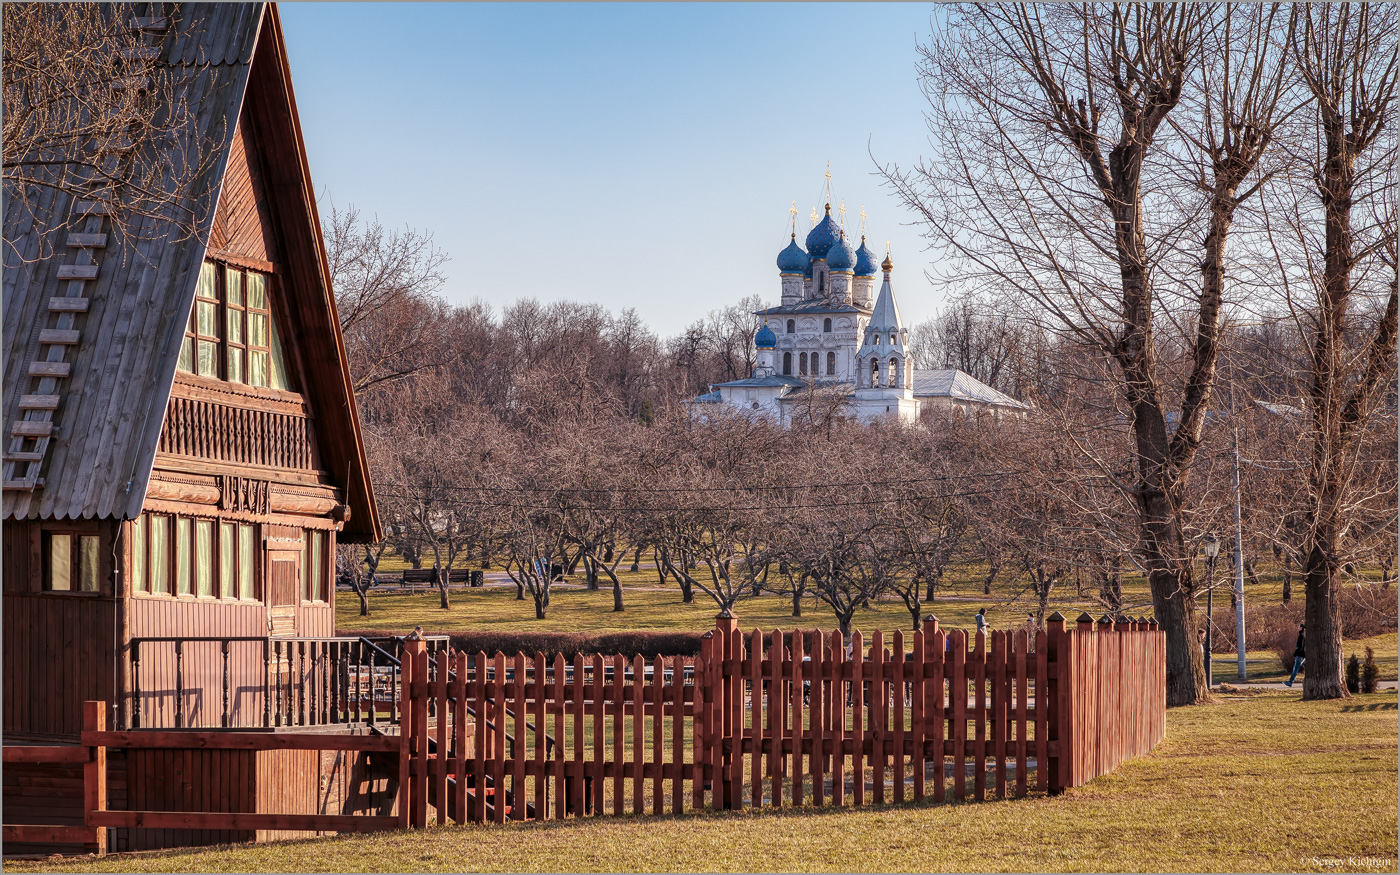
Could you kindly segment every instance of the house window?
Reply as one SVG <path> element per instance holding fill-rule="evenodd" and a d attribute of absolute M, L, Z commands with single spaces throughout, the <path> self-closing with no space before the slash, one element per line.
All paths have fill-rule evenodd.
<path fill-rule="evenodd" d="M 834 352 L 828 351 L 826 359 L 826 374 L 830 376 L 835 374 L 836 364 L 836 357 Z"/>
<path fill-rule="evenodd" d="M 823 322 L 823 333 L 830 333 L 832 330 L 832 322 L 830 318 L 825 318 Z"/>
<path fill-rule="evenodd" d="M 173 594 L 199 598 L 256 599 L 256 555 L 253 526 L 227 521 L 145 514 L 132 523 L 132 586 L 135 593 L 165 595 Z"/>
<path fill-rule="evenodd" d="M 150 592 L 157 594 L 170 594 L 170 578 L 169 537 L 170 517 L 151 515 L 149 519 L 149 531 L 150 560 L 148 564 L 150 572 Z"/>
<path fill-rule="evenodd" d="M 325 532 L 316 530 L 306 530 L 303 541 L 303 560 L 302 564 L 303 582 L 303 591 L 307 601 L 317 602 L 326 601 L 326 575 L 325 551 L 326 537 Z"/>
<path fill-rule="evenodd" d="M 783 367 L 782 372 L 784 376 L 792 376 L 792 356 L 790 352 L 785 352 L 783 355 Z"/>
<path fill-rule="evenodd" d="M 99 592 L 98 580 L 100 556 L 98 535 L 86 533 L 44 532 L 45 548 L 44 590 L 54 592 Z"/>
<path fill-rule="evenodd" d="M 206 261 L 201 267 L 195 298 L 178 361 L 178 369 L 203 376 L 253 386 L 286 390 L 291 388 L 283 347 L 272 309 L 269 275 Z"/>
<path fill-rule="evenodd" d="M 786 320 L 786 333 L 790 334 L 795 333 L 795 320 L 791 319 Z"/>
<path fill-rule="evenodd" d="M 132 538 L 132 567 L 131 574 L 133 591 L 143 593 L 148 591 L 149 583 L 147 577 L 147 531 L 146 516 L 142 514 L 134 519 L 131 526 Z"/>
<path fill-rule="evenodd" d="M 800 354 L 799 359 L 799 374 L 802 376 L 806 376 L 808 372 L 808 357 L 806 352 Z"/>

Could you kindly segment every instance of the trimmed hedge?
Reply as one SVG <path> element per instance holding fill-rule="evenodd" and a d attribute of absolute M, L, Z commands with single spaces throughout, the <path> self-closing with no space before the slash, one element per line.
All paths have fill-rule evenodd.
<path fill-rule="evenodd" d="M 550 661 L 557 655 L 571 660 L 575 655 L 619 655 L 629 658 L 640 656 L 649 660 L 657 656 L 699 656 L 703 633 L 638 631 L 607 633 L 584 633 L 471 631 L 449 633 L 452 648 L 472 654 L 480 651 L 492 656 L 498 651 L 510 656 L 521 653 L 531 656 L 541 652 Z M 401 631 L 337 630 L 337 635 L 374 637 L 405 634 Z"/>

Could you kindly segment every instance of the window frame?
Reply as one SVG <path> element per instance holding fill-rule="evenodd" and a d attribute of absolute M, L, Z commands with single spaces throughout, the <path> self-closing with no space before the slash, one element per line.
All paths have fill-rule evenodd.
<path fill-rule="evenodd" d="M 177 373 L 262 392 L 299 394 L 296 365 L 282 339 L 277 321 L 280 308 L 273 305 L 276 294 L 276 270 L 250 267 L 216 258 L 208 258 L 200 264 L 200 277 L 208 267 L 213 275 L 212 297 L 202 293 L 201 280 L 197 280 L 195 296 L 188 316 L 177 365 Z M 199 333 L 198 315 L 201 303 L 215 305 L 214 335 Z M 203 343 L 214 343 L 214 373 L 200 373 L 199 346 Z M 261 278 L 262 307 L 253 306 L 250 292 L 253 276 Z M 252 381 L 254 358 L 260 356 L 265 363 L 261 383 Z M 263 320 L 265 335 L 261 344 L 253 343 L 254 318 Z M 230 276 L 236 276 L 239 289 L 238 303 L 229 302 Z M 276 386 L 274 377 L 279 352 L 286 388 Z M 240 338 L 237 342 L 230 340 L 229 325 L 237 321 Z M 234 380 L 230 360 L 236 357 L 240 372 Z"/>
<path fill-rule="evenodd" d="M 195 516 L 145 510 L 140 517 L 144 544 L 139 544 L 136 535 L 138 524 L 134 519 L 129 529 L 131 545 L 130 564 L 132 583 L 128 592 L 132 596 L 190 601 L 253 604 L 262 602 L 260 560 L 257 524 L 225 517 Z M 199 590 L 198 532 L 202 523 L 209 524 L 211 532 L 208 576 L 210 594 L 201 594 Z M 178 533 L 183 522 L 190 534 L 188 562 L 189 592 L 179 591 Z M 252 551 L 247 563 L 250 571 L 251 593 L 247 598 L 240 594 L 244 562 L 242 532 L 245 528 L 251 532 L 248 538 Z M 225 526 L 232 526 L 230 588 L 226 594 L 223 577 L 225 550 L 222 534 Z M 158 551 L 154 542 L 155 518 L 165 519 L 166 544 L 163 551 Z M 144 573 L 141 579 L 136 579 L 137 549 L 144 546 Z M 166 591 L 155 591 L 154 586 L 157 566 L 164 571 Z"/>
<path fill-rule="evenodd" d="M 107 589 L 104 585 L 103 564 L 103 548 L 101 532 L 96 526 L 64 525 L 43 525 L 36 531 L 40 563 L 39 592 L 46 595 L 93 598 L 107 594 Z M 53 589 L 52 584 L 53 578 L 52 543 L 54 538 L 63 538 L 69 541 L 68 570 L 69 589 Z M 96 540 L 92 561 L 96 563 L 93 572 L 93 589 L 80 589 L 85 563 L 81 562 L 84 552 L 81 546 L 84 539 Z"/>

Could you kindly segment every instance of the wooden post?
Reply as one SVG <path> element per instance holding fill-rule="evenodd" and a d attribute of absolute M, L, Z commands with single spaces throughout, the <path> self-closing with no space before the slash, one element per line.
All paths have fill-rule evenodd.
<path fill-rule="evenodd" d="M 401 680 L 399 691 L 401 699 L 399 711 L 401 715 L 400 736 L 401 742 L 399 772 L 399 825 L 404 829 L 418 825 L 412 813 L 418 801 L 412 785 L 422 779 L 413 775 L 412 761 L 416 752 L 414 748 L 414 710 L 411 706 L 410 693 L 413 681 L 417 680 L 417 670 L 416 654 L 423 651 L 424 643 L 419 641 L 405 641 L 401 656 L 400 674 Z"/>
<path fill-rule="evenodd" d="M 85 824 L 94 829 L 93 841 L 84 843 L 89 852 L 104 855 L 107 850 L 107 828 L 99 826 L 92 827 L 93 813 L 107 811 L 107 766 L 106 747 L 102 745 L 89 746 L 87 761 L 84 765 L 84 798 Z M 84 701 L 83 706 L 83 728 L 85 732 L 103 732 L 107 728 L 106 705 L 103 701 Z"/>
<path fill-rule="evenodd" d="M 736 756 L 742 761 L 742 752 L 737 749 L 735 727 L 736 710 L 733 706 L 735 677 L 734 672 L 741 658 L 734 643 L 738 634 L 738 620 L 726 610 L 716 616 L 715 641 L 715 658 L 722 667 L 714 677 L 716 682 L 714 688 L 717 721 L 713 724 L 714 734 L 711 744 L 716 770 L 714 777 L 714 789 L 716 808 L 730 809 L 735 806 L 737 792 L 734 786 L 732 762 Z M 727 740 L 733 747 L 727 755 L 723 747 Z"/>
<path fill-rule="evenodd" d="M 1048 756 L 1048 793 L 1059 796 L 1069 784 L 1069 763 L 1071 754 L 1067 708 L 1071 666 L 1069 655 L 1069 635 L 1065 628 L 1065 617 L 1057 611 L 1046 620 L 1047 672 L 1046 706 L 1048 741 L 1057 743 L 1056 753 Z"/>

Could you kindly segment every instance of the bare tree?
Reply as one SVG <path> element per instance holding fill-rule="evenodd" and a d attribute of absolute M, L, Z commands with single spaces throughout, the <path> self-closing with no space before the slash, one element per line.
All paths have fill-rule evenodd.
<path fill-rule="evenodd" d="M 1301 275 L 1284 267 L 1285 290 L 1311 348 L 1307 405 L 1310 450 L 1305 522 L 1306 646 L 1309 666 L 1303 689 L 1305 700 L 1348 696 L 1343 679 L 1338 583 L 1343 557 L 1343 538 L 1354 518 L 1360 449 L 1380 398 L 1393 386 L 1397 327 L 1395 127 L 1397 62 L 1397 14 L 1393 5 L 1326 4 L 1295 7 L 1292 48 L 1307 97 L 1305 127 L 1295 152 L 1318 204 L 1308 204 L 1300 190 L 1281 214 L 1294 233 L 1280 259 L 1307 266 Z"/>
<path fill-rule="evenodd" d="M 412 229 L 386 230 L 377 218 L 364 220 L 353 206 L 339 210 L 333 203 L 323 223 L 323 236 L 346 350 L 357 395 L 382 384 L 403 380 L 424 370 L 440 366 L 454 357 L 455 345 L 449 327 L 447 306 L 437 297 L 445 280 L 442 270 L 448 256 L 435 247 L 432 236 Z"/>
<path fill-rule="evenodd" d="M 1193 355 L 1173 427 L 1168 426 L 1167 381 L 1155 332 L 1156 312 L 1166 304 L 1153 275 L 1166 269 L 1199 208 L 1157 167 L 1168 158 L 1165 125 L 1191 83 L 1213 8 L 1202 5 L 1114 4 L 1077 6 L 989 5 L 968 6 L 955 24 L 923 50 L 922 74 L 931 104 L 930 127 L 943 154 L 940 165 L 922 165 L 912 173 L 886 167 L 888 183 L 926 220 L 931 234 L 954 252 L 975 281 L 1029 298 L 1061 329 L 1110 358 L 1135 446 L 1136 469 L 1130 486 L 1139 522 L 1141 553 L 1152 589 L 1156 616 L 1167 635 L 1168 703 L 1188 705 L 1207 694 L 1201 655 L 1195 644 L 1195 586 L 1184 526 L 1185 485 L 1198 445 L 1213 382 L 1221 289 L 1208 283 L 1180 304 L 1181 319 L 1196 326 Z"/>

